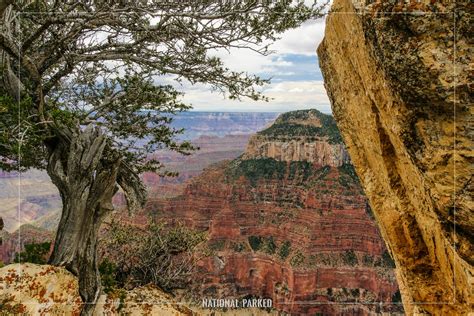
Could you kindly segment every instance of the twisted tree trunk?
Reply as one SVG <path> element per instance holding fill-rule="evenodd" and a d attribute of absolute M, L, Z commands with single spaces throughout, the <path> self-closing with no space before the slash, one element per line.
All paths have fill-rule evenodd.
<path fill-rule="evenodd" d="M 63 204 L 63 208 L 52 255 L 50 259 L 50 264 L 64 266 L 79 278 L 79 291 L 84 304 L 80 315 L 92 315 L 96 303 L 99 297 L 101 288 L 96 255 L 96 250 L 99 228 L 106 214 L 113 210 L 112 198 L 117 190 L 117 178 L 120 164 L 120 160 L 116 155 L 105 153 L 107 139 L 98 128 L 89 127 L 82 131 L 78 128 L 70 133 L 70 142 L 65 138 L 58 138 L 54 144 L 50 144 L 50 155 L 48 165 L 48 173 L 60 192 Z"/>

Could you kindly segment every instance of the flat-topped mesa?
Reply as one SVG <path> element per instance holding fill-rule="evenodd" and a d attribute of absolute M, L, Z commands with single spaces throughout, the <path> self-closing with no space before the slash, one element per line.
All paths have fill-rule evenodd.
<path fill-rule="evenodd" d="M 350 161 L 349 156 L 343 143 L 335 122 L 332 116 L 324 114 L 316 110 L 306 110 L 294 111 L 282 114 L 277 119 L 270 127 L 258 133 L 250 138 L 246 151 L 242 158 L 243 160 L 263 158 L 272 158 L 276 160 L 289 162 L 296 161 L 307 161 L 322 166 L 329 166 L 338 167 Z"/>

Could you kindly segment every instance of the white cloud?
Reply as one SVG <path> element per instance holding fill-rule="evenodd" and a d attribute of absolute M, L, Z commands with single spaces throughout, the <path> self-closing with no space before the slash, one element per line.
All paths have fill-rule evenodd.
<path fill-rule="evenodd" d="M 284 81 L 268 85 L 263 89 L 263 93 L 271 99 L 269 102 L 244 100 L 242 102 L 224 99 L 222 95 L 217 93 L 210 93 L 208 89 L 204 86 L 195 86 L 191 89 L 187 90 L 183 101 L 193 104 L 194 110 L 203 111 L 230 111 L 281 112 L 302 109 L 315 108 L 327 113 L 331 112 L 328 98 L 322 81 L 313 80 L 307 81 Z"/>
<path fill-rule="evenodd" d="M 322 81 L 307 77 L 309 72 L 301 73 L 303 63 L 298 65 L 298 59 L 291 59 L 287 55 L 295 55 L 316 56 L 316 49 L 324 35 L 325 19 L 319 19 L 306 22 L 297 29 L 290 30 L 282 34 L 281 38 L 270 47 L 275 53 L 269 56 L 263 56 L 253 51 L 246 49 L 235 49 L 214 51 L 212 55 L 221 58 L 225 65 L 234 71 L 242 71 L 266 77 L 276 77 L 271 84 L 263 88 L 263 93 L 272 99 L 270 102 L 256 102 L 246 99 L 241 102 L 225 99 L 218 93 L 211 93 L 209 87 L 200 84 L 192 86 L 185 82 L 178 89 L 185 92 L 184 101 L 193 105 L 194 110 L 205 111 L 256 111 L 260 112 L 271 111 L 283 112 L 299 109 L 316 108 L 327 113 L 331 112 L 329 101 Z M 303 67 L 306 71 L 309 65 L 305 63 Z M 284 77 L 291 76 L 291 80 Z M 313 65 L 317 70 L 317 64 Z"/>
<path fill-rule="evenodd" d="M 282 38 L 273 45 L 272 44 L 272 49 L 276 50 L 280 54 L 294 54 L 315 55 L 317 47 L 318 47 L 324 36 L 325 23 L 325 19 L 322 18 L 317 20 L 308 21 L 304 23 L 298 28 L 290 30 L 282 34 Z"/>

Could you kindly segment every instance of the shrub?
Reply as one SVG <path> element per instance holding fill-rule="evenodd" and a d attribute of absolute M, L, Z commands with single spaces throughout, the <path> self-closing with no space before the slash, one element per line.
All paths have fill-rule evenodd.
<path fill-rule="evenodd" d="M 289 255 L 291 251 L 291 245 L 290 241 L 287 241 L 283 242 L 279 250 L 278 254 L 281 259 L 285 260 Z"/>
<path fill-rule="evenodd" d="M 305 259 L 305 257 L 301 251 L 299 249 L 294 256 L 290 259 L 290 264 L 295 267 L 299 267 L 300 266 L 304 263 Z"/>
<path fill-rule="evenodd" d="M 44 242 L 42 243 L 37 243 L 25 244 L 24 251 L 16 254 L 14 261 L 15 263 L 19 263 L 28 262 L 38 264 L 46 264 L 48 260 L 48 256 L 51 244 L 50 242 Z"/>
<path fill-rule="evenodd" d="M 372 266 L 374 264 L 374 260 L 373 256 L 372 256 L 368 254 L 364 254 L 362 261 L 363 261 L 364 266 Z"/>
<path fill-rule="evenodd" d="M 263 248 L 262 250 L 266 253 L 269 254 L 274 254 L 276 250 L 276 245 L 272 236 L 265 238 Z"/>
<path fill-rule="evenodd" d="M 232 246 L 234 251 L 239 252 L 241 252 L 245 250 L 246 248 L 244 244 L 242 243 L 234 243 Z"/>
<path fill-rule="evenodd" d="M 392 303 L 397 303 L 402 302 L 401 294 L 399 290 L 397 290 L 392 296 Z"/>
<path fill-rule="evenodd" d="M 255 159 L 243 160 L 236 159 L 234 163 L 230 167 L 227 171 L 227 175 L 231 178 L 231 181 L 243 176 L 249 180 L 252 186 L 255 186 L 260 179 L 283 179 L 286 172 L 286 162 L 277 161 L 271 158 L 263 158 L 259 159 Z"/>
<path fill-rule="evenodd" d="M 151 283 L 156 285 L 166 291 L 179 288 L 185 288 L 190 281 L 199 258 L 198 254 L 205 255 L 205 251 L 201 249 L 206 239 L 205 233 L 192 230 L 180 224 L 170 227 L 152 222 L 148 223 L 145 228 L 141 228 L 117 222 L 112 222 L 101 240 L 99 252 L 101 260 L 102 276 L 111 287 L 130 287 L 139 286 Z"/>
<path fill-rule="evenodd" d="M 360 290 L 357 288 L 354 289 L 353 290 L 352 288 L 351 293 L 354 298 L 358 298 L 360 295 Z"/>
<path fill-rule="evenodd" d="M 109 293 L 115 290 L 117 286 L 118 282 L 117 281 L 117 268 L 116 264 L 112 262 L 107 258 L 106 258 L 100 263 L 99 267 L 99 270 L 101 278 L 101 283 L 103 287 L 105 293 Z"/>
<path fill-rule="evenodd" d="M 331 288 L 327 288 L 327 295 L 330 299 L 333 295 L 333 289 Z"/>
<path fill-rule="evenodd" d="M 348 265 L 351 266 L 355 266 L 358 264 L 358 260 L 356 255 L 354 251 L 352 250 L 347 250 L 343 255 L 343 262 Z"/>
<path fill-rule="evenodd" d="M 249 244 L 252 249 L 252 250 L 256 251 L 260 250 L 260 249 L 262 245 L 262 237 L 260 236 L 249 236 L 248 238 Z"/>
<path fill-rule="evenodd" d="M 385 250 L 382 255 L 382 264 L 384 267 L 395 268 L 395 263 L 391 256 L 387 250 Z"/>

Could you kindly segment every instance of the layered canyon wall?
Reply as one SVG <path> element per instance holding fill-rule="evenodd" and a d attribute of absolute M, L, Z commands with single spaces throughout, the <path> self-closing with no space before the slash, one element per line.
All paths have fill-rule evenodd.
<path fill-rule="evenodd" d="M 317 154 L 312 147 L 300 153 L 303 159 L 289 160 L 274 156 L 264 156 L 262 148 L 274 146 L 272 139 L 286 149 L 296 140 L 312 138 L 323 144 L 321 156 L 344 148 L 332 117 L 313 110 L 285 113 L 267 129 L 258 133 L 242 157 L 209 167 L 199 176 L 192 179 L 182 195 L 169 199 L 155 199 L 149 203 L 147 212 L 171 223 L 180 221 L 190 227 L 208 232 L 211 255 L 200 261 L 197 274 L 193 276 L 193 289 L 198 297 L 235 298 L 252 296 L 272 298 L 276 308 L 292 315 L 313 315 L 317 313 L 332 315 L 348 314 L 365 315 L 376 312 L 389 312 L 396 316 L 402 312 L 392 261 L 376 226 L 366 199 L 351 164 L 345 163 L 347 153 L 327 159 L 313 159 Z M 326 123 L 308 128 L 314 121 L 314 117 L 319 117 Z"/>
<path fill-rule="evenodd" d="M 472 72 L 473 6 L 472 1 L 416 1 L 404 2 L 335 0 L 327 20 L 325 37 L 318 49 L 320 64 L 335 118 L 383 235 L 396 262 L 397 274 L 407 314 L 465 315 L 472 310 L 474 270 L 474 205 L 472 201 L 474 186 L 472 178 L 474 171 L 473 135 L 473 76 Z"/>

